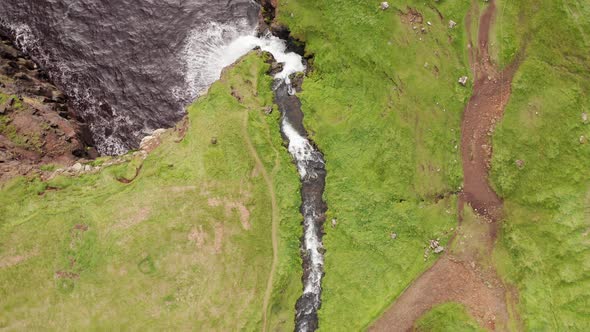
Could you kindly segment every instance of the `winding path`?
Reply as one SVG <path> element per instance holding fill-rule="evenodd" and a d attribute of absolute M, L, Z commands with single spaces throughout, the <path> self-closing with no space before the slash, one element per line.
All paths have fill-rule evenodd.
<path fill-rule="evenodd" d="M 273 179 L 268 173 L 257 152 L 252 142 L 248 133 L 248 110 L 246 110 L 243 117 L 242 134 L 244 138 L 250 155 L 255 162 L 256 166 L 261 173 L 266 183 L 271 200 L 272 211 L 271 218 L 271 233 L 273 253 L 271 268 L 268 278 L 263 303 L 262 313 L 263 327 L 263 331 L 267 331 L 268 320 L 267 316 L 268 312 L 268 307 L 272 293 L 272 288 L 277 265 L 278 263 L 278 234 L 279 211 L 276 198 Z M 278 162 L 275 158 L 275 163 Z"/>
<path fill-rule="evenodd" d="M 467 105 L 463 114 L 462 127 L 461 149 L 464 177 L 463 191 L 459 194 L 459 221 L 461 232 L 466 232 L 468 236 L 455 237 L 451 240 L 453 249 L 445 254 L 429 269 L 419 277 L 402 293 L 388 310 L 369 329 L 373 331 L 411 331 L 417 319 L 437 304 L 452 301 L 462 303 L 479 324 L 491 330 L 506 329 L 509 323 L 507 293 L 511 292 L 497 275 L 490 258 L 493 250 L 498 226 L 502 219 L 503 203 L 488 182 L 488 176 L 492 151 L 491 137 L 496 123 L 500 120 L 511 93 L 511 80 L 518 66 L 519 59 L 505 69 L 500 71 L 491 60 L 488 49 L 489 35 L 496 8 L 495 1 L 491 0 L 480 19 L 479 24 L 477 47 L 473 47 L 470 39 L 470 60 L 474 78 L 473 94 Z M 463 224 L 462 219 L 464 203 L 470 205 L 476 214 L 475 219 Z M 466 27 L 470 27 L 471 19 L 479 17 L 477 3 L 475 3 L 467 17 Z"/>

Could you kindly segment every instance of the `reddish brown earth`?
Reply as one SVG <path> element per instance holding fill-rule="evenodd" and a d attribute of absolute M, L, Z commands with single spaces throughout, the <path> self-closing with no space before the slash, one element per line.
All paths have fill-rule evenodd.
<path fill-rule="evenodd" d="M 0 35 L 0 93 L 4 96 L 10 96 L 7 100 L 0 101 L 0 183 L 15 176 L 41 172 L 40 166 L 46 164 L 70 165 L 80 158 L 90 157 L 89 152 L 81 136 L 82 128 L 68 106 L 67 99 L 54 85 L 49 82 L 46 74 L 30 59 L 24 54 L 18 51 L 8 38 Z"/>
<path fill-rule="evenodd" d="M 473 94 L 464 111 L 462 123 L 461 151 L 464 174 L 464 186 L 459 198 L 459 214 L 462 219 L 464 203 L 470 205 L 476 214 L 475 218 L 464 224 L 460 221 L 460 229 L 455 237 L 451 240 L 453 249 L 445 254 L 428 270 L 410 285 L 396 301 L 369 330 L 376 331 L 411 331 L 417 319 L 436 305 L 451 301 L 463 304 L 471 315 L 484 327 L 490 330 L 506 330 L 508 323 L 507 289 L 498 276 L 490 260 L 495 241 L 497 229 L 502 217 L 502 201 L 490 186 L 488 178 L 492 153 L 491 137 L 496 123 L 500 120 L 511 93 L 511 81 L 518 64 L 516 63 L 501 71 L 491 61 L 488 49 L 490 27 L 493 22 L 496 6 L 492 0 L 480 19 L 477 48 L 470 43 L 470 58 L 474 79 Z M 471 26 L 471 17 L 479 17 L 475 6 L 468 16 L 466 25 Z"/>

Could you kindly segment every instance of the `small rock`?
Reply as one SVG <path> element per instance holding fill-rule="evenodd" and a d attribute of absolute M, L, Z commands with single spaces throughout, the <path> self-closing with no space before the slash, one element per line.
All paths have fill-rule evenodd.
<path fill-rule="evenodd" d="M 161 135 L 166 132 L 166 129 L 165 129 L 159 128 L 161 129 L 157 129 L 152 132 L 151 136 L 153 136 L 157 137 Z"/>
<path fill-rule="evenodd" d="M 438 254 L 444 251 L 444 247 L 440 246 L 437 246 L 439 247 L 434 248 L 434 253 Z"/>
<path fill-rule="evenodd" d="M 397 238 L 397 234 L 395 233 L 391 233 L 390 235 L 391 239 L 395 240 Z"/>
<path fill-rule="evenodd" d="M 432 26 L 432 23 L 429 21 L 427 21 L 427 25 Z"/>
<path fill-rule="evenodd" d="M 524 160 L 519 160 L 521 159 L 515 161 L 516 166 L 520 169 L 524 168 L 525 162 Z"/>
<path fill-rule="evenodd" d="M 579 139 L 579 143 L 581 144 L 585 144 L 587 143 L 587 139 L 586 136 L 582 135 L 581 135 Z"/>
<path fill-rule="evenodd" d="M 449 27 L 451 29 L 452 29 L 458 24 L 452 20 L 449 20 L 448 28 Z"/>
<path fill-rule="evenodd" d="M 71 168 L 74 172 L 78 172 L 82 171 L 83 167 L 84 166 L 80 163 L 75 163 Z"/>
<path fill-rule="evenodd" d="M 588 114 L 585 112 L 583 112 L 581 116 L 582 116 L 582 121 L 585 123 L 589 122 L 588 121 Z"/>
<path fill-rule="evenodd" d="M 92 171 L 92 166 L 88 165 L 84 165 L 84 170 L 85 172 L 89 172 Z"/>
<path fill-rule="evenodd" d="M 335 218 L 334 217 L 331 221 L 332 228 L 335 228 L 337 224 L 337 219 Z"/>
<path fill-rule="evenodd" d="M 151 136 L 146 136 L 141 140 L 140 145 L 140 149 L 144 150 L 148 148 L 151 144 L 155 137 L 150 135 Z"/>
<path fill-rule="evenodd" d="M 210 141 L 212 145 L 215 145 L 219 142 L 218 141 L 216 137 L 212 137 Z"/>
<path fill-rule="evenodd" d="M 273 109 L 272 108 L 271 106 L 267 106 L 264 110 L 265 115 L 269 115 L 272 114 Z"/>
<path fill-rule="evenodd" d="M 462 86 L 466 86 L 468 78 L 467 76 L 463 76 L 458 79 L 458 84 L 459 82 Z"/>
<path fill-rule="evenodd" d="M 387 10 L 389 7 L 389 3 L 387 2 L 381 2 L 380 7 L 383 10 Z"/>

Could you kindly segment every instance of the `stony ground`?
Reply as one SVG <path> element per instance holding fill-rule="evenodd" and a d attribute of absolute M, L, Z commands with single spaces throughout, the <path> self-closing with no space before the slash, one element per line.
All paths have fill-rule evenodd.
<path fill-rule="evenodd" d="M 1 37 L 0 42 L 0 182 L 16 176 L 39 172 L 43 168 L 48 169 L 56 165 L 72 165 L 76 159 L 95 156 L 92 150 L 86 148 L 87 144 L 82 137 L 83 126 L 77 122 L 65 96 L 57 87 L 50 83 L 46 73 L 24 54 L 17 50 L 13 44 L 7 38 Z"/>

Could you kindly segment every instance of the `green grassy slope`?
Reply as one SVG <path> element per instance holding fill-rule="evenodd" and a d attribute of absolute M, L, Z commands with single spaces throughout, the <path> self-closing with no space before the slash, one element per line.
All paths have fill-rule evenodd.
<path fill-rule="evenodd" d="M 274 183 L 279 210 L 279 261 L 270 311 L 270 323 L 285 330 L 292 329 L 295 301 L 299 295 L 301 270 L 298 252 L 300 229 L 298 176 L 279 135 L 277 112 L 265 117 L 263 108 L 272 104 L 270 79 L 265 73 L 267 66 L 258 56 L 250 55 L 226 73 L 220 81 L 212 86 L 208 94 L 189 108 L 190 125 L 186 137 L 179 143 L 174 142 L 176 134 L 168 134 L 165 142 L 144 161 L 138 177 L 130 184 L 119 183 L 116 179 L 134 172 L 138 162 L 109 167 L 97 174 L 75 178 L 59 177 L 46 183 L 22 178 L 5 185 L 0 192 L 0 327 L 12 330 L 34 329 L 65 330 L 111 329 L 118 330 L 164 329 L 199 330 L 261 330 L 262 304 L 272 257 L 271 236 L 271 204 L 268 187 L 248 150 L 243 125 L 247 116 L 247 134 Z M 241 207 L 248 209 L 250 229 L 242 225 Z M 232 91 L 242 97 L 241 104 L 231 95 Z M 217 137 L 217 146 L 210 143 L 211 137 Z"/>
<path fill-rule="evenodd" d="M 320 330 L 354 330 L 364 327 L 377 317 L 413 279 L 432 264 L 435 257 L 423 258 L 424 248 L 429 239 L 440 238 L 446 241 L 457 221 L 455 195 L 438 201 L 435 197 L 457 191 L 462 181 L 459 147 L 461 114 L 471 90 L 457 84 L 457 78 L 470 73 L 466 52 L 466 33 L 463 21 L 471 1 L 447 1 L 430 6 L 422 1 L 395 1 L 387 11 L 379 10 L 379 1 L 338 0 L 303 0 L 280 2 L 278 19 L 290 27 L 294 36 L 306 42 L 306 51 L 314 55 L 313 72 L 305 79 L 301 96 L 306 125 L 326 157 L 328 175 L 325 195 L 329 210 L 329 219 L 338 218 L 337 228 L 326 227 L 325 246 L 327 250 L 323 302 L 320 312 Z M 422 24 L 409 22 L 399 11 L 408 12 L 407 6 L 415 7 L 424 16 Z M 450 18 L 460 24 L 454 29 L 447 28 Z M 389 238 L 393 231 L 399 235 L 395 241 Z M 441 20 L 435 9 L 445 16 Z"/>
<path fill-rule="evenodd" d="M 505 64 L 511 61 L 524 40 L 529 40 L 525 58 L 513 82 L 513 92 L 503 120 L 494 134 L 494 152 L 492 178 L 497 190 L 506 200 L 507 219 L 496 252 L 496 258 L 501 271 L 508 281 L 517 285 L 520 295 L 520 312 L 527 330 L 540 331 L 588 331 L 590 327 L 590 218 L 588 211 L 590 200 L 590 174 L 587 169 L 590 162 L 590 147 L 587 139 L 590 135 L 590 123 L 582 118 L 590 109 L 590 5 L 587 1 L 513 1 L 501 0 L 498 13 L 504 13 L 498 19 L 495 33 L 499 59 Z M 515 164 L 518 159 L 525 163 L 519 167 Z"/>
<path fill-rule="evenodd" d="M 469 314 L 463 305 L 451 302 L 436 306 L 420 318 L 415 325 L 415 330 L 421 332 L 479 332 L 486 331 L 479 326 L 479 325 Z"/>

